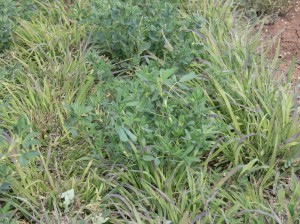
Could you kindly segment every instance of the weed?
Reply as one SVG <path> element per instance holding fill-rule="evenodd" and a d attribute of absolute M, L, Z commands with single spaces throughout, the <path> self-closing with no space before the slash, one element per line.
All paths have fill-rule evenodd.
<path fill-rule="evenodd" d="M 165 67 L 172 67 L 176 66 L 181 69 L 186 68 L 194 58 L 195 51 L 200 50 L 202 46 L 190 42 L 192 34 L 189 30 L 201 26 L 204 22 L 201 16 L 196 15 L 182 19 L 178 9 L 178 4 L 174 2 L 170 1 L 163 2 L 159 1 L 127 1 L 126 3 L 122 1 L 100 1 L 96 0 L 91 2 L 90 22 L 95 26 L 93 38 L 93 43 L 100 49 L 101 53 L 109 56 L 113 61 L 117 62 L 125 60 L 129 60 L 135 66 L 142 64 L 153 58 L 160 58 Z"/>

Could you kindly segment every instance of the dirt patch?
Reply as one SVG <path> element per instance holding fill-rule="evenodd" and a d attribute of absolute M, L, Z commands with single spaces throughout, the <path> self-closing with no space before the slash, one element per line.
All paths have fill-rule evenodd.
<path fill-rule="evenodd" d="M 263 30 L 264 38 L 273 38 L 279 34 L 281 45 L 280 55 L 279 56 L 281 61 L 280 68 L 281 72 L 287 73 L 293 58 L 296 57 L 296 63 L 294 71 L 292 75 L 292 80 L 295 85 L 299 86 L 300 80 L 300 1 L 297 1 L 296 3 L 286 14 L 278 16 L 265 25 Z M 274 48 L 271 52 L 271 56 L 273 56 L 275 51 L 274 52 Z"/>

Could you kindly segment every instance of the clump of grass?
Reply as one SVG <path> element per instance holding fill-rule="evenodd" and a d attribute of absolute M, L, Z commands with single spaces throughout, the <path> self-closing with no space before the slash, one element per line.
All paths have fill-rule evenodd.
<path fill-rule="evenodd" d="M 250 27 L 245 31 L 241 31 L 238 24 L 234 22 L 236 18 L 215 3 L 205 5 L 209 8 L 203 8 L 193 5 L 189 10 L 202 10 L 205 15 L 212 20 L 212 24 L 227 18 L 226 23 L 216 26 L 208 26 L 196 32 L 198 40 L 205 45 L 206 57 L 202 58 L 202 64 L 195 64 L 195 69 L 208 79 L 207 93 L 210 97 L 212 105 L 219 109 L 219 115 L 232 125 L 226 134 L 240 140 L 221 150 L 227 161 L 234 165 L 245 164 L 250 174 L 250 180 L 259 182 L 259 196 L 262 198 L 266 197 L 268 191 L 278 184 L 273 178 L 280 172 L 282 176 L 278 181 L 285 182 L 285 175 L 289 176 L 290 168 L 298 170 L 298 159 L 294 156 L 299 154 L 299 113 L 296 97 L 290 85 L 275 79 L 273 76 L 277 63 L 276 55 L 273 61 L 269 61 L 266 57 L 267 53 L 261 43 L 259 34 L 252 36 Z M 219 9 L 217 15 L 213 17 L 207 12 L 212 12 L 212 8 Z M 257 49 L 261 50 L 260 55 L 257 55 Z M 227 32 L 231 35 L 223 35 Z"/>
<path fill-rule="evenodd" d="M 7 203 L 7 207 L 16 209 L 12 219 L 24 218 L 34 221 L 48 223 L 57 223 L 66 218 L 66 222 L 92 219 L 97 216 L 90 210 L 89 206 L 93 206 L 90 198 L 92 189 L 99 192 L 106 187 L 99 181 L 93 183 L 90 172 L 91 162 L 83 158 L 91 153 L 87 139 L 75 142 L 69 137 L 70 132 L 65 124 L 66 116 L 64 105 L 75 102 L 80 103 L 92 92 L 92 88 L 96 85 L 98 81 L 92 70 L 92 66 L 87 60 L 87 38 L 84 27 L 70 22 L 67 12 L 61 4 L 57 3 L 50 4 L 40 6 L 48 9 L 48 17 L 42 12 L 30 21 L 20 21 L 20 26 L 14 31 L 14 47 L 11 53 L 11 61 L 2 60 L 5 65 L 20 64 L 21 66 L 13 76 L 7 76 L 1 84 L 1 135 L 7 138 L 1 138 L 1 151 L 4 156 L 0 161 L 3 166 L 1 178 L 2 185 L 1 192 L 5 197 L 2 202 Z M 75 188 L 76 196 L 73 200 L 79 210 L 73 213 L 63 203 L 59 197 L 63 192 Z M 76 213 L 81 209 L 86 210 L 90 215 L 81 215 Z M 76 188 L 85 185 L 83 191 Z M 74 166 L 77 162 L 81 161 L 79 166 Z M 67 210 L 73 215 L 67 216 Z M 2 95 L 5 91 L 8 94 Z"/>
<path fill-rule="evenodd" d="M 282 158 L 283 162 L 287 162 L 293 157 L 293 153 L 296 153 L 299 142 L 298 130 L 299 126 L 298 109 L 295 97 L 289 83 L 286 84 L 280 81 L 275 79 L 272 75 L 276 69 L 277 61 L 276 55 L 273 61 L 268 61 L 265 50 L 260 44 L 261 40 L 259 34 L 251 37 L 251 27 L 248 28 L 248 34 L 246 31 L 242 32 L 234 21 L 234 16 L 226 15 L 227 21 L 224 25 L 214 28 L 211 26 L 200 30 L 205 40 L 199 38 L 199 41 L 204 41 L 207 54 L 203 61 L 214 66 L 201 67 L 195 63 L 195 69 L 199 68 L 203 75 L 207 77 L 212 85 L 207 88 L 207 92 L 211 97 L 211 102 L 217 107 L 221 114 L 225 119 L 229 119 L 232 125 L 232 131 L 244 140 L 238 144 L 242 147 L 243 141 L 249 148 L 245 151 L 241 148 L 238 152 L 244 151 L 241 157 L 235 151 L 233 156 L 230 161 L 237 163 L 246 162 L 247 158 L 258 158 L 264 165 L 276 158 Z M 225 16 L 221 10 L 219 14 L 219 21 Z M 230 32 L 230 35 L 224 36 L 225 31 Z M 260 55 L 257 55 L 257 49 L 261 50 Z M 218 21 L 218 16 L 213 18 Z M 280 135 L 277 130 L 281 130 Z"/>
<path fill-rule="evenodd" d="M 18 117 L 24 113 L 33 121 L 39 121 L 34 123 L 39 131 L 45 128 L 45 132 L 57 129 L 54 125 L 60 123 L 61 128 L 64 124 L 63 118 L 64 116 L 64 109 L 58 110 L 64 103 L 68 103 L 76 101 L 82 101 L 90 91 L 96 78 L 91 73 L 91 65 L 87 64 L 86 45 L 87 37 L 83 26 L 78 26 L 75 24 L 71 24 L 67 17 L 59 18 L 59 14 L 67 16 L 67 13 L 62 6 L 56 5 L 48 12 L 52 16 L 46 16 L 41 13 L 36 18 L 31 21 L 21 21 L 14 34 L 15 47 L 12 53 L 14 61 L 22 66 L 11 79 L 9 78 L 3 83 L 2 88 L 9 92 L 15 103 L 7 107 L 7 116 Z M 42 122 L 43 120 L 51 126 L 47 129 Z M 9 122 L 6 127 L 10 126 Z"/>

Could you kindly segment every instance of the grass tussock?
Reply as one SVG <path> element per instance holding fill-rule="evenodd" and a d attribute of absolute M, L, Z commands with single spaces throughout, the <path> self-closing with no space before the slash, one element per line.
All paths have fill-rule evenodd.
<path fill-rule="evenodd" d="M 35 7 L 30 18 L 26 20 L 16 16 L 17 24 L 11 35 L 12 46 L 3 53 L 0 62 L 0 201 L 1 205 L 0 216 L 1 223 L 120 223 L 294 223 L 300 222 L 299 145 L 299 118 L 297 102 L 290 85 L 272 77 L 278 61 L 266 59 L 266 43 L 262 43 L 258 33 L 253 36 L 253 27 L 240 17 L 231 1 L 153 1 L 113 1 L 97 0 L 81 1 L 35 1 Z"/>

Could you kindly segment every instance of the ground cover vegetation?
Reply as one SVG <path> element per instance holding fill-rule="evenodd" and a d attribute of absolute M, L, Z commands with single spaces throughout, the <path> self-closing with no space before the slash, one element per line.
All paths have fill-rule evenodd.
<path fill-rule="evenodd" d="M 0 223 L 135 223 L 300 223 L 300 209 L 299 152 L 300 139 L 297 99 L 289 82 L 274 77 L 277 64 L 277 57 L 270 61 L 266 56 L 270 43 L 262 43 L 259 32 L 253 33 L 254 24 L 238 13 L 236 4 L 231 1 L 207 0 L 170 0 L 166 1 L 146 0 L 124 0 L 22 1 L 0 0 L 1 19 L 0 102 Z M 292 67 L 286 78 L 290 78 Z"/>

